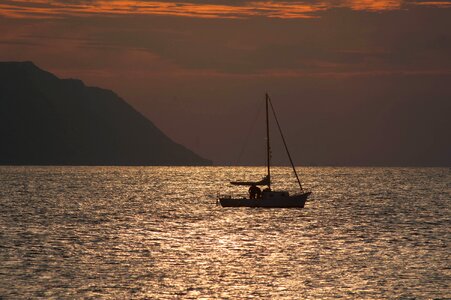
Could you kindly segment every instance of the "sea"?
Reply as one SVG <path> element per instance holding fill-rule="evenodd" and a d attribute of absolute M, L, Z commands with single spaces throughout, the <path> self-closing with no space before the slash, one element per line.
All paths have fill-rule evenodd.
<path fill-rule="evenodd" d="M 265 167 L 66 167 L 0 166 L 0 299 L 451 299 L 451 249 L 451 168 L 414 168 L 298 167 L 303 187 L 314 192 L 303 209 L 223 208 L 217 204 L 217 194 L 246 196 L 248 188 L 230 186 L 229 180 L 260 180 L 265 174 Z M 290 168 L 276 166 L 273 170 L 273 188 L 297 192 L 299 188 Z"/>

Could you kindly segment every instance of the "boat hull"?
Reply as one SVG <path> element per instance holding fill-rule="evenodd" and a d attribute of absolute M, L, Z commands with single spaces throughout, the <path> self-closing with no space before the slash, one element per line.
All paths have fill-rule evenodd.
<path fill-rule="evenodd" d="M 219 204 L 223 207 L 252 207 L 275 208 L 303 208 L 307 199 L 311 192 L 305 192 L 307 193 L 293 195 L 289 196 L 281 196 L 277 195 L 270 197 L 266 197 L 255 199 L 240 198 L 222 197 L 219 198 Z"/>

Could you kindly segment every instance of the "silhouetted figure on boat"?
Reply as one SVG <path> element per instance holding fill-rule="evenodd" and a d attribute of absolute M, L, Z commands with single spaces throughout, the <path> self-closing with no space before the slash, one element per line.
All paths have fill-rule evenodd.
<path fill-rule="evenodd" d="M 254 199 L 262 197 L 261 196 L 261 189 L 254 184 L 249 188 L 249 191 L 250 199 Z"/>

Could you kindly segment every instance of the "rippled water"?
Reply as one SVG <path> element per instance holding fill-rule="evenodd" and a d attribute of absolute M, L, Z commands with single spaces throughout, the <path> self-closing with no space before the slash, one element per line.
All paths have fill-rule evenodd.
<path fill-rule="evenodd" d="M 250 298 L 303 299 L 351 298 L 360 299 L 414 299 L 451 298 L 450 231 L 451 169 L 344 168 L 299 168 L 303 181 L 315 193 L 304 209 L 222 208 L 216 205 L 216 193 L 246 193 L 244 188 L 227 186 L 228 180 L 261 178 L 264 168 L 196 167 L 0 167 L 0 299 L 46 298 L 62 299 L 85 298 L 99 299 Z M 288 186 L 293 192 L 296 186 L 288 168 L 276 168 L 276 186 Z"/>

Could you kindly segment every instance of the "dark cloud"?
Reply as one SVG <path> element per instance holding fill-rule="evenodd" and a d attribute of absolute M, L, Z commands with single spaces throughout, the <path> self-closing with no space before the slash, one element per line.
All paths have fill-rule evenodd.
<path fill-rule="evenodd" d="M 439 70 L 446 71 L 451 70 L 450 53 L 450 36 L 451 18 L 447 18 L 447 11 L 438 9 L 426 11 L 417 8 L 407 12 L 401 11 L 378 15 L 342 10 L 336 10 L 326 13 L 320 20 L 301 20 L 293 21 L 256 19 L 246 20 L 205 20 L 156 18 L 149 20 L 145 17 L 126 19 L 121 22 L 114 20 L 104 20 L 101 26 L 90 32 L 92 41 L 86 44 L 95 46 L 99 44 L 145 50 L 184 68 L 191 69 L 204 69 L 227 73 L 251 74 L 274 71 L 286 71 L 315 74 L 327 73 L 384 72 L 415 72 Z M 92 27 L 97 23 L 93 20 Z"/>

